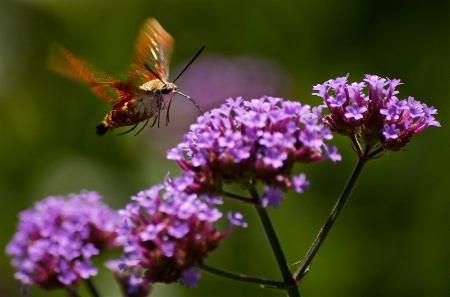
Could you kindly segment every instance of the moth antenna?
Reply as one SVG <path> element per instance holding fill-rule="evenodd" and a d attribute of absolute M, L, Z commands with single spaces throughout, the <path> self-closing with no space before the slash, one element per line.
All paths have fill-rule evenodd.
<path fill-rule="evenodd" d="M 197 108 L 203 115 L 204 113 L 204 112 L 200 106 L 198 105 L 196 101 L 189 96 L 185 94 L 178 91 L 174 91 L 178 94 L 184 97 L 185 97 L 191 101 Z"/>
<path fill-rule="evenodd" d="M 190 61 L 179 74 L 173 81 L 174 84 L 176 82 L 174 81 L 178 81 L 177 80 L 188 68 L 197 58 L 202 52 L 204 50 L 205 46 L 202 46 L 200 49 Z M 147 64 L 146 66 L 148 67 Z"/>
<path fill-rule="evenodd" d="M 159 80 L 165 85 L 167 84 L 159 77 L 157 73 L 156 73 L 145 63 L 144 65 L 149 72 L 151 73 Z"/>

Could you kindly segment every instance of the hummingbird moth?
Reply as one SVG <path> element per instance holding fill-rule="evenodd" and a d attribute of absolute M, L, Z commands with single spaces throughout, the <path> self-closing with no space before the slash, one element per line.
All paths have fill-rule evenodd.
<path fill-rule="evenodd" d="M 170 57 L 173 49 L 173 39 L 154 18 L 148 18 L 141 27 L 135 46 L 133 62 L 126 82 L 94 67 L 82 60 L 60 45 L 53 45 L 48 64 L 49 68 L 73 79 L 87 83 L 92 91 L 98 96 L 111 104 L 113 108 L 96 127 L 96 135 L 103 135 L 108 131 L 124 126 L 134 126 L 120 135 L 125 134 L 135 129 L 139 123 L 145 121 L 144 125 L 135 135 L 141 132 L 151 118 L 154 118 L 152 126 L 159 121 L 162 110 L 167 109 L 166 116 L 166 126 L 169 122 L 169 112 L 171 103 L 175 94 L 182 95 L 194 103 L 203 114 L 202 110 L 192 98 L 178 91 L 177 87 L 174 83 L 200 54 L 204 50 L 204 45 L 176 78 L 173 82 L 168 82 Z"/>

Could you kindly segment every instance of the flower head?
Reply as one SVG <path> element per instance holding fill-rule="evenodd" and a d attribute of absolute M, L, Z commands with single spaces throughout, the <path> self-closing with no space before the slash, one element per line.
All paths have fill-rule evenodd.
<path fill-rule="evenodd" d="M 151 283 L 160 282 L 169 283 L 179 281 L 189 286 L 195 286 L 199 276 L 195 271 L 195 265 L 200 264 L 208 254 L 219 246 L 220 242 L 229 234 L 232 225 L 225 231 L 221 232 L 213 227 L 213 223 L 222 217 L 222 213 L 213 205 L 221 203 L 219 197 L 201 196 L 180 191 L 178 183 L 167 178 L 165 185 L 157 185 L 147 190 L 139 192 L 136 196 L 132 197 L 133 202 L 129 203 L 120 213 L 127 220 L 119 232 L 118 240 L 124 247 L 124 254 L 122 258 L 122 266 L 127 269 L 141 268 L 143 272 L 141 277 L 144 283 Z M 230 220 L 231 224 L 238 225 L 243 223 Z M 164 188 L 165 192 L 161 193 Z"/>
<path fill-rule="evenodd" d="M 187 192 L 220 194 L 224 183 L 237 183 L 244 187 L 256 181 L 260 181 L 267 187 L 265 199 L 261 202 L 265 205 L 277 206 L 281 198 L 281 192 L 291 188 L 301 193 L 306 187 L 306 179 L 292 179 L 292 169 L 296 163 L 309 163 L 321 161 L 328 158 L 334 161 L 341 159 L 334 148 L 325 143 L 332 138 L 331 131 L 318 121 L 318 116 L 311 111 L 309 106 L 294 102 L 272 97 L 264 97 L 245 102 L 242 98 L 230 99 L 219 108 L 214 109 L 198 119 L 196 124 L 191 125 L 189 133 L 185 134 L 184 141 L 175 148 L 169 151 L 167 157 L 177 162 L 184 172 L 183 178 Z"/>
<path fill-rule="evenodd" d="M 323 122 L 334 132 L 357 139 L 372 148 L 380 144 L 386 150 L 398 151 L 410 141 L 413 136 L 429 126 L 440 126 L 433 116 L 438 111 L 433 107 L 429 107 L 425 104 L 417 101 L 412 97 L 398 100 L 396 87 L 401 84 L 399 79 L 382 78 L 375 75 L 366 75 L 363 82 L 347 84 L 348 75 L 334 80 L 329 80 L 313 87 L 313 94 L 323 98 L 323 102 L 329 111 L 329 115 L 320 116 L 320 107 L 317 113 Z M 368 85 L 367 93 L 363 92 Z"/>
<path fill-rule="evenodd" d="M 119 215 L 101 203 L 101 197 L 95 192 L 83 191 L 79 194 L 70 194 L 67 198 L 61 197 L 49 197 L 36 203 L 34 207 L 19 213 L 20 221 L 15 235 L 6 248 L 6 252 L 12 257 L 12 264 L 17 270 L 15 277 L 24 285 L 37 285 L 44 289 L 51 289 L 59 287 L 68 287 L 72 286 L 82 279 L 86 279 L 97 273 L 97 269 L 93 267 L 91 260 L 92 256 L 100 253 L 103 249 L 115 247 L 116 228 L 119 223 Z"/>

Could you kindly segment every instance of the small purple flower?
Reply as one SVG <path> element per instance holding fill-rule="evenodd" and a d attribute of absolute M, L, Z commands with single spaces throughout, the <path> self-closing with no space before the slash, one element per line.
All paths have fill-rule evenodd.
<path fill-rule="evenodd" d="M 97 269 L 92 266 L 91 257 L 98 254 L 103 250 L 115 247 L 116 228 L 119 224 L 119 215 L 100 202 L 102 198 L 94 192 L 83 191 L 79 194 L 70 194 L 67 199 L 63 197 L 49 197 L 35 204 L 33 208 L 21 212 L 19 216 L 20 220 L 16 233 L 6 248 L 6 253 L 12 257 L 12 264 L 17 270 L 15 276 L 24 286 L 37 285 L 44 289 L 53 289 L 59 287 L 72 287 L 82 279 L 87 279 L 97 274 Z"/>
<path fill-rule="evenodd" d="M 286 101 L 281 98 L 267 97 L 245 101 L 240 97 L 236 99 L 228 99 L 226 103 L 198 118 L 197 123 L 191 125 L 190 130 L 184 137 L 184 141 L 168 152 L 167 158 L 175 160 L 183 171 L 190 179 L 182 178 L 182 184 L 187 186 L 184 191 L 195 193 L 208 193 L 214 195 L 221 195 L 224 183 L 237 183 L 245 188 L 251 183 L 260 182 L 277 192 L 276 196 L 270 195 L 261 201 L 263 205 L 277 206 L 282 196 L 281 192 L 294 187 L 299 193 L 302 186 L 291 184 L 291 170 L 296 163 L 313 163 L 329 158 L 335 161 L 341 159 L 336 150 L 325 143 L 332 138 L 331 131 L 319 122 L 317 114 L 311 111 L 309 105 L 302 105 L 298 102 Z M 185 152 L 184 158 L 181 152 Z"/>
<path fill-rule="evenodd" d="M 195 267 L 191 267 L 182 271 L 182 277 L 181 282 L 187 286 L 193 288 L 195 288 L 197 284 L 197 283 L 201 276 L 200 274 Z"/>
<path fill-rule="evenodd" d="M 278 208 L 279 204 L 284 198 L 284 197 L 281 192 L 281 189 L 277 188 L 271 188 L 265 185 L 261 201 L 261 206 L 266 207 L 269 205 L 273 207 L 274 208 Z"/>
<path fill-rule="evenodd" d="M 363 113 L 367 111 L 367 108 L 363 106 L 364 107 L 360 107 L 355 103 L 354 103 L 350 106 L 348 106 L 344 109 L 348 112 L 344 114 L 346 118 L 352 118 L 355 120 L 359 120 L 363 118 Z"/>
<path fill-rule="evenodd" d="M 82 260 L 76 260 L 75 263 L 74 267 L 74 271 L 84 279 L 88 279 L 91 276 L 95 276 L 97 273 L 97 269 L 93 267 L 92 263 L 90 260 L 86 260 L 80 261 Z"/>
<path fill-rule="evenodd" d="M 346 102 L 346 98 L 340 94 L 337 94 L 336 98 L 332 96 L 330 96 L 327 100 L 330 104 L 330 106 L 335 107 L 339 107 L 345 104 Z"/>
<path fill-rule="evenodd" d="M 390 138 L 394 139 L 398 138 L 399 132 L 400 134 L 400 129 L 397 129 L 395 124 L 390 125 L 386 124 L 384 125 L 383 134 L 386 139 L 390 139 Z"/>
<path fill-rule="evenodd" d="M 147 283 L 141 276 L 143 273 L 142 267 L 137 266 L 133 267 L 128 266 L 128 269 L 125 270 L 121 268 L 121 260 L 110 260 L 105 263 L 106 267 L 112 271 L 115 278 L 119 284 L 123 294 L 123 296 L 130 297 L 145 297 L 149 295 L 152 289 L 151 284 Z"/>
<path fill-rule="evenodd" d="M 329 110 L 329 115 L 320 116 L 322 106 L 315 109 L 315 113 L 325 125 L 329 127 L 334 132 L 350 137 L 354 140 L 360 141 L 371 148 L 381 144 L 384 150 L 398 151 L 406 145 L 413 136 L 429 126 L 441 126 L 432 115 L 437 113 L 436 109 L 423 104 L 411 97 L 400 100 L 395 96 L 399 93 L 394 89 L 401 84 L 399 79 L 381 78 L 375 75 L 366 75 L 363 82 L 347 84 L 348 75 L 334 80 L 329 80 L 313 87 L 314 95 L 322 97 L 324 104 Z M 368 84 L 367 96 L 363 91 Z"/>
<path fill-rule="evenodd" d="M 151 283 L 160 282 L 169 283 L 180 281 L 189 286 L 194 286 L 199 277 L 191 268 L 202 261 L 209 253 L 217 248 L 222 240 L 230 233 L 232 225 L 238 225 L 230 218 L 230 226 L 223 233 L 213 227 L 213 223 L 221 218 L 222 214 L 214 205 L 223 203 L 220 198 L 211 196 L 194 194 L 185 192 L 183 187 L 179 188 L 179 185 L 184 183 L 183 178 L 189 179 L 188 174 L 171 180 L 166 176 L 165 185 L 157 185 L 147 190 L 139 192 L 125 208 L 118 212 L 125 218 L 125 222 L 119 230 L 117 241 L 123 245 L 124 251 L 120 265 L 131 272 L 136 271 L 136 266 L 143 272 L 135 276 L 141 278 L 143 283 Z"/>
<path fill-rule="evenodd" d="M 241 213 L 237 213 L 229 212 L 227 216 L 229 220 L 232 225 L 239 226 L 245 228 L 247 228 L 248 224 L 245 220 L 244 222 L 243 216 Z"/>
<path fill-rule="evenodd" d="M 297 176 L 292 177 L 292 186 L 294 190 L 298 193 L 302 193 L 305 190 L 309 188 L 309 183 L 306 179 L 306 175 L 302 173 Z"/>

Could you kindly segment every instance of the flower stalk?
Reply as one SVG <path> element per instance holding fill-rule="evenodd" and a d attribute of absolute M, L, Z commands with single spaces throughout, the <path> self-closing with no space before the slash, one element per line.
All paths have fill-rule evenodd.
<path fill-rule="evenodd" d="M 85 282 L 92 297 L 100 297 L 98 290 L 95 285 L 91 279 L 86 279 Z"/>
<path fill-rule="evenodd" d="M 290 297 L 300 296 L 297 288 L 297 284 L 290 271 L 284 254 L 273 226 L 265 208 L 260 205 L 256 205 L 256 209 L 260 218 L 270 243 L 276 259 L 283 278 L 284 282 L 288 287 L 288 292 Z M 251 195 L 253 200 L 259 201 L 260 199 L 259 195 L 256 190 L 254 186 L 249 189 Z"/>
<path fill-rule="evenodd" d="M 199 265 L 199 268 L 207 272 L 229 279 L 243 282 L 256 284 L 265 287 L 263 288 L 278 289 L 285 290 L 289 287 L 285 282 L 270 280 L 263 278 L 245 275 L 243 274 L 238 274 L 222 270 L 203 263 Z"/>
<path fill-rule="evenodd" d="M 355 186 L 364 166 L 368 159 L 363 157 L 360 157 L 356 166 L 348 182 L 341 195 L 335 204 L 327 220 L 319 232 L 315 240 L 306 254 L 305 258 L 303 260 L 294 275 L 294 278 L 299 282 L 303 278 L 307 271 L 314 257 L 326 238 L 329 232 L 333 226 L 347 202 L 352 190 Z"/>

